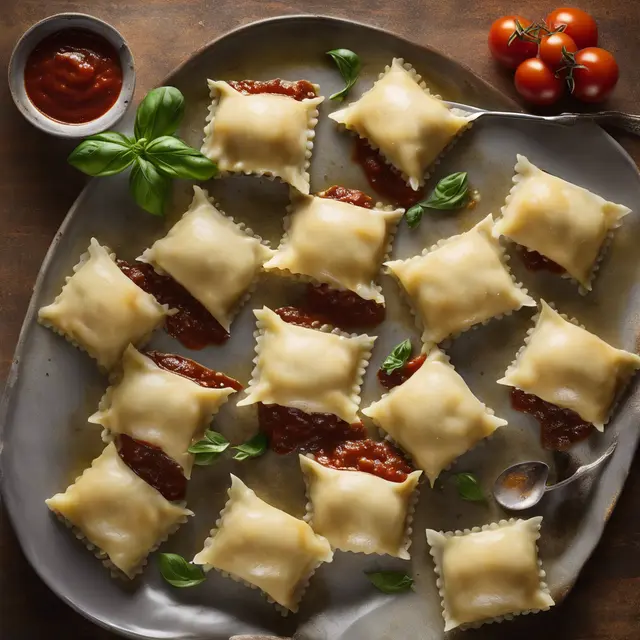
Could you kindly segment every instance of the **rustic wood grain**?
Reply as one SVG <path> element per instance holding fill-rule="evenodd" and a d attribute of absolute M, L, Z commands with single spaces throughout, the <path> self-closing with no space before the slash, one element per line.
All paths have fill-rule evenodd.
<path fill-rule="evenodd" d="M 315 13 L 362 20 L 436 48 L 463 63 L 509 95 L 515 96 L 510 75 L 497 68 L 488 57 L 485 37 L 492 20 L 502 14 L 521 13 L 535 20 L 556 6 L 551 4 L 501 0 L 246 0 L 237 3 L 211 0 L 0 0 L 0 65 L 5 69 L 15 40 L 35 21 L 61 11 L 80 11 L 91 13 L 114 24 L 128 40 L 134 52 L 138 74 L 137 99 L 199 47 L 229 29 L 265 17 L 297 13 Z M 0 383 L 4 382 L 35 278 L 46 249 L 65 214 L 82 187 L 84 179 L 64 162 L 69 144 L 56 141 L 28 125 L 15 109 L 5 81 L 0 84 L 0 333 Z M 526 625 L 496 625 L 495 638 L 586 640 L 639 640 L 640 628 L 640 460 L 636 459 L 629 479 L 600 544 L 565 603 L 549 613 L 528 619 Z M 7 640 L 62 638 L 69 640 L 113 640 L 115 636 L 92 625 L 57 599 L 37 577 L 25 560 L 4 512 L 0 512 L 0 637 Z M 640 111 L 640 85 L 639 46 L 640 0 L 581 0 L 578 4 L 598 17 L 602 45 L 616 53 L 621 69 L 621 82 L 608 107 L 635 112 Z M 640 142 L 628 138 L 618 138 L 635 159 L 640 162 Z"/>

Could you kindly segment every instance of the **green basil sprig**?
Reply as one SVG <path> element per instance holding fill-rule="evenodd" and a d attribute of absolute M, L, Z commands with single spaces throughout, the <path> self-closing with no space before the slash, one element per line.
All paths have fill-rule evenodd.
<path fill-rule="evenodd" d="M 175 587 L 182 588 L 193 587 L 203 582 L 206 578 L 204 571 L 201 567 L 188 562 L 181 555 L 170 553 L 160 553 L 158 556 L 158 561 L 161 574 L 165 581 Z"/>
<path fill-rule="evenodd" d="M 330 100 L 342 101 L 357 81 L 361 68 L 361 62 L 359 56 L 349 49 L 336 49 L 326 52 L 335 62 L 342 77 L 346 84 L 342 90 L 330 96 Z"/>
<path fill-rule="evenodd" d="M 427 199 L 409 208 L 405 215 L 409 228 L 415 228 L 419 224 L 423 215 L 427 209 L 448 210 L 452 210 L 461 208 L 467 204 L 469 191 L 467 172 L 457 172 L 447 176 L 438 182 L 434 190 Z"/>
<path fill-rule="evenodd" d="M 462 499 L 466 501 L 477 502 L 484 502 L 486 499 L 478 480 L 472 473 L 460 473 L 453 476 L 459 494 Z"/>
<path fill-rule="evenodd" d="M 365 573 L 374 586 L 384 593 L 391 594 L 403 592 L 411 589 L 414 582 L 412 578 L 405 573 L 396 571 L 383 571 L 377 572 Z"/>
<path fill-rule="evenodd" d="M 118 132 L 104 132 L 87 138 L 73 150 L 68 159 L 71 165 L 90 176 L 99 177 L 114 175 L 131 167 L 129 184 L 130 192 L 139 206 L 155 215 L 163 215 L 170 188 L 171 179 L 208 180 L 218 173 L 216 165 L 198 151 L 174 136 L 184 115 L 184 97 L 176 87 L 161 87 L 148 92 L 137 110 L 133 139 Z"/>
<path fill-rule="evenodd" d="M 268 440 L 266 435 L 261 432 L 246 442 L 240 445 L 231 447 L 239 452 L 233 456 L 233 459 L 241 461 L 246 459 L 258 457 L 264 454 L 267 448 Z"/>
<path fill-rule="evenodd" d="M 194 463 L 201 466 L 207 466 L 215 462 L 218 458 L 230 445 L 229 441 L 221 434 L 212 430 L 207 430 L 204 435 L 204 438 L 187 448 L 189 452 L 195 454 Z"/>
<path fill-rule="evenodd" d="M 386 358 L 381 365 L 381 369 L 387 373 L 391 373 L 396 370 L 402 368 L 407 362 L 411 355 L 412 347 L 410 340 L 407 339 L 398 344 Z"/>

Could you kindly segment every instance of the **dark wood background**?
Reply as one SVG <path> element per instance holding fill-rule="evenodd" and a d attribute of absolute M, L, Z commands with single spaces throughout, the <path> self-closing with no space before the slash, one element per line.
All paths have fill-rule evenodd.
<path fill-rule="evenodd" d="M 488 55 L 485 39 L 492 20 L 502 14 L 519 13 L 535 20 L 542 17 L 557 5 L 507 0 L 77 0 L 0 0 L 0 65 L 5 69 L 15 42 L 32 23 L 52 14 L 65 11 L 89 12 L 111 23 L 127 38 L 135 56 L 138 80 L 136 95 L 138 100 L 193 51 L 230 29 L 265 17 L 297 13 L 315 13 L 359 20 L 382 27 L 439 50 L 465 64 L 510 96 L 516 97 L 510 75 L 495 67 Z M 70 144 L 53 140 L 27 124 L 13 104 L 5 81 L 0 84 L 0 381 L 3 385 L 39 265 L 57 228 L 84 184 L 84 178 L 64 162 Z M 519 640 L 546 638 L 568 640 L 640 640 L 640 461 L 637 457 L 625 488 L 601 542 L 564 604 L 517 627 Z M 0 511 L 0 637 L 4 640 L 51 638 L 71 640 L 106 640 L 115 636 L 92 625 L 61 602 L 42 583 L 25 560 L 4 511 Z M 621 81 L 607 108 L 640 112 L 640 0 L 580 0 L 579 5 L 597 16 L 603 46 L 615 52 L 621 68 Z M 618 138 L 636 161 L 640 163 L 640 141 L 626 137 Z M 507 626 L 502 624 L 495 637 L 510 638 Z"/>

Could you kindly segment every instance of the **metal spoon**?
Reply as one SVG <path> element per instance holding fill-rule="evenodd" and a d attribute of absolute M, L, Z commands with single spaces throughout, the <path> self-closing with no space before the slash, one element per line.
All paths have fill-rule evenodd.
<path fill-rule="evenodd" d="M 549 473 L 549 465 L 539 461 L 531 461 L 514 464 L 503 471 L 494 483 L 493 494 L 496 501 L 504 508 L 510 510 L 522 510 L 530 508 L 537 504 L 546 492 L 566 486 L 599 466 L 612 455 L 617 445 L 617 440 L 614 440 L 605 452 L 593 462 L 579 467 L 574 474 L 558 483 L 551 485 L 546 484 Z"/>

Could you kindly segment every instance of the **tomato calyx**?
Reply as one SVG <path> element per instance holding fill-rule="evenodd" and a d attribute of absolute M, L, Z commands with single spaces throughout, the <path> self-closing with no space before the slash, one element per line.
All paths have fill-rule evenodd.
<path fill-rule="evenodd" d="M 562 48 L 562 57 L 564 64 L 556 70 L 555 75 L 558 78 L 564 78 L 568 88 L 569 93 L 573 95 L 575 88 L 575 82 L 574 73 L 576 69 L 587 69 L 585 65 L 577 63 L 575 56 L 576 56 L 575 52 L 568 51 L 564 45 Z"/>
<path fill-rule="evenodd" d="M 520 21 L 516 18 L 514 22 L 515 28 L 507 42 L 508 46 L 510 46 L 516 38 L 523 41 L 538 44 L 539 42 L 539 34 L 540 24 L 534 23 L 524 28 Z"/>

